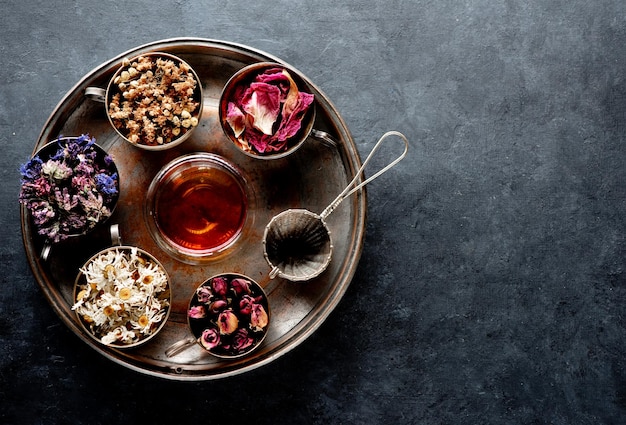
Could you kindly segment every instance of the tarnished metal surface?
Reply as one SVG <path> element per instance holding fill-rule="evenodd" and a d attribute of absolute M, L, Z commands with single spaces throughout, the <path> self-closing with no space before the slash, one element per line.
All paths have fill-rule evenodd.
<path fill-rule="evenodd" d="M 43 128 L 34 150 L 60 135 L 68 136 L 89 133 L 112 155 L 120 171 L 121 193 L 117 208 L 109 223 L 118 223 L 123 243 L 140 247 L 158 258 L 172 278 L 172 312 L 162 332 L 147 344 L 130 350 L 120 351 L 96 344 L 83 330 L 71 309 L 73 284 L 80 265 L 93 254 L 110 244 L 106 232 L 100 236 L 98 232 L 53 247 L 46 262 L 39 258 L 43 242 L 36 235 L 26 211 L 22 208 L 22 230 L 27 256 L 40 287 L 59 316 L 83 341 L 110 359 L 140 372 L 177 380 L 205 380 L 223 377 L 251 370 L 269 362 L 297 346 L 323 322 L 341 299 L 354 274 L 362 250 L 366 216 L 366 195 L 361 189 L 338 208 L 326 222 L 333 236 L 333 258 L 325 273 L 305 283 L 269 278 L 270 269 L 263 255 L 262 239 L 264 228 L 273 216 L 289 208 L 304 208 L 317 212 L 326 207 L 351 179 L 360 165 L 360 159 L 348 129 L 333 105 L 315 85 L 309 81 L 316 97 L 317 116 L 314 127 L 331 135 L 336 144 L 315 137 L 315 131 L 297 152 L 287 157 L 270 161 L 251 158 L 238 151 L 223 133 L 218 120 L 218 100 L 224 84 L 238 69 L 258 61 L 284 62 L 263 52 L 240 45 L 213 40 L 184 38 L 159 41 L 126 52 L 94 69 L 73 87 L 61 101 Z M 152 179 L 162 166 L 180 155 L 200 151 L 212 152 L 229 160 L 241 169 L 254 195 L 243 235 L 231 249 L 222 256 L 200 265 L 190 265 L 178 261 L 159 248 L 150 236 L 144 215 L 144 203 L 147 189 Z M 191 138 L 173 149 L 159 152 L 141 150 L 124 142 L 110 126 L 103 105 L 84 96 L 85 89 L 92 86 L 105 87 L 124 57 L 152 51 L 161 51 L 179 56 L 194 68 L 203 85 L 204 103 L 202 118 Z M 217 359 L 197 346 L 169 359 L 165 354 L 166 347 L 190 335 L 185 314 L 193 290 L 208 277 L 227 272 L 246 274 L 258 282 L 268 295 L 272 311 L 272 322 L 264 344 L 250 356 L 228 361 Z"/>

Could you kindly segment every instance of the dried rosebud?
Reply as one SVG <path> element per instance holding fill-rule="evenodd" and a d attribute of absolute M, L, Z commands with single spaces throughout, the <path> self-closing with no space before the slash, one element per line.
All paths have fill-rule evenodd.
<path fill-rule="evenodd" d="M 201 319 L 206 317 L 206 311 L 204 307 L 205 306 L 191 306 L 188 312 L 189 317 L 193 319 Z"/>
<path fill-rule="evenodd" d="M 228 288 L 228 284 L 225 278 L 219 277 L 217 277 L 212 279 L 212 285 L 214 293 L 219 296 L 223 297 L 226 295 Z"/>
<path fill-rule="evenodd" d="M 255 299 L 249 295 L 244 295 L 241 299 L 239 303 L 240 313 L 246 315 L 250 315 L 252 311 L 252 308 L 255 302 Z"/>
<path fill-rule="evenodd" d="M 228 302 L 225 300 L 216 300 L 209 305 L 209 310 L 213 313 L 217 313 L 224 309 L 224 308 L 228 306 Z"/>
<path fill-rule="evenodd" d="M 221 335 L 227 335 L 231 334 L 238 328 L 239 322 L 238 318 L 233 311 L 229 309 L 224 311 L 219 314 L 218 318 L 217 323 Z"/>
<path fill-rule="evenodd" d="M 242 328 L 237 331 L 233 337 L 232 349 L 238 352 L 242 352 L 248 348 L 254 343 L 254 339 L 248 335 L 248 331 Z"/>
<path fill-rule="evenodd" d="M 205 329 L 202 334 L 199 340 L 202 346 L 208 350 L 215 348 L 220 342 L 220 336 L 216 329 Z"/>
<path fill-rule="evenodd" d="M 239 296 L 243 294 L 249 294 L 251 293 L 250 286 L 250 282 L 247 280 L 239 278 L 236 278 L 231 281 L 231 286 L 235 293 Z"/>
<path fill-rule="evenodd" d="M 252 330 L 257 331 L 261 331 L 268 325 L 269 319 L 267 313 L 262 305 L 258 304 L 253 304 L 250 319 L 250 326 Z"/>
<path fill-rule="evenodd" d="M 201 286 L 197 289 L 196 293 L 198 300 L 198 302 L 203 303 L 208 303 L 212 297 L 212 294 L 211 289 L 205 286 Z"/>

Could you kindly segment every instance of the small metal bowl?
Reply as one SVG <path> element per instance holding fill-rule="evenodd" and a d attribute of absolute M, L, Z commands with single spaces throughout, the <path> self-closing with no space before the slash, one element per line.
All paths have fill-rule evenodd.
<path fill-rule="evenodd" d="M 144 344 L 156 336 L 165 324 L 170 314 L 171 294 L 170 278 L 162 264 L 153 256 L 144 250 L 130 246 L 115 246 L 103 250 L 94 255 L 81 268 L 74 285 L 74 304 L 72 308 L 76 313 L 78 320 L 88 335 L 103 345 L 122 349 L 135 347 Z"/>
<path fill-rule="evenodd" d="M 303 110 L 303 114 L 300 118 L 300 127 L 295 133 L 286 139 L 285 148 L 278 151 L 272 151 L 260 152 L 251 145 L 246 138 L 246 131 L 251 131 L 260 135 L 261 131 L 250 125 L 250 116 L 239 108 L 237 100 L 251 85 L 257 77 L 269 70 L 283 70 L 297 87 L 298 91 L 313 96 L 312 91 L 305 79 L 297 70 L 282 64 L 267 62 L 260 62 L 252 64 L 241 69 L 230 78 L 222 90 L 219 103 L 219 115 L 220 123 L 225 134 L 242 152 L 251 157 L 262 159 L 275 159 L 285 157 L 299 148 L 307 138 L 312 130 L 315 119 L 315 99 L 313 98 L 309 106 Z M 227 118 L 230 104 L 240 109 L 247 124 L 241 134 L 236 134 Z M 278 123 L 274 123 L 272 137 L 276 136 Z M 284 110 L 281 103 L 278 119 L 282 119 Z"/>
<path fill-rule="evenodd" d="M 41 256 L 46 261 L 49 251 L 54 243 L 88 234 L 95 230 L 107 221 L 113 214 L 118 202 L 120 193 L 119 174 L 118 169 L 114 161 L 103 148 L 95 143 L 95 139 L 86 134 L 79 137 L 60 137 L 48 143 L 39 149 L 28 163 L 24 165 L 25 168 L 38 158 L 43 164 L 62 150 L 66 151 L 70 142 L 82 139 L 92 144 L 85 149 L 82 153 L 94 154 L 94 161 L 102 171 L 106 171 L 107 176 L 117 176 L 115 182 L 116 194 L 107 196 L 100 188 L 98 192 L 105 200 L 104 206 L 108 211 L 108 215 L 100 215 L 98 220 L 88 220 L 85 224 L 86 228 L 71 230 L 59 222 L 55 222 L 59 230 L 54 240 L 47 237 Z M 21 201 L 31 214 L 35 214 L 45 197 L 38 193 L 33 199 L 25 192 L 26 176 L 22 176 L 22 190 L 20 194 Z M 50 202 L 49 207 L 55 210 L 54 217 L 64 217 L 54 202 Z M 35 224 L 39 234 L 43 234 L 47 231 L 45 226 Z M 69 160 L 78 164 L 79 159 L 72 156 Z M 91 184 L 96 187 L 96 175 Z M 77 211 L 74 206 L 71 211 Z M 69 212 L 64 211 L 66 217 Z M 69 182 L 69 178 L 63 181 Z M 77 193 L 69 193 L 74 196 Z"/>
<path fill-rule="evenodd" d="M 161 52 L 153 52 L 139 55 L 130 59 L 124 59 L 122 64 L 109 81 L 106 91 L 96 87 L 88 87 L 85 91 L 85 95 L 94 100 L 104 102 L 108 120 L 119 136 L 129 143 L 140 148 L 151 151 L 159 151 L 169 149 L 178 145 L 189 138 L 197 126 L 202 115 L 203 101 L 202 86 L 201 81 L 191 66 L 177 56 Z M 164 99 L 154 99 L 141 93 L 141 88 L 133 87 L 131 82 L 136 80 L 144 72 L 133 65 L 143 58 L 149 58 L 156 69 L 158 60 L 170 61 L 179 68 L 183 68 L 182 73 L 196 81 L 192 95 L 179 96 L 174 93 L 170 93 L 174 104 Z M 138 121 L 136 116 L 124 116 L 124 112 L 117 109 L 113 106 L 114 96 L 119 97 L 118 103 L 122 103 L 124 91 L 138 90 L 141 94 L 137 96 L 133 104 L 132 113 L 140 115 L 148 121 L 146 125 Z M 184 114 L 176 109 L 179 102 L 192 105 L 195 109 Z M 139 107 L 153 106 L 159 113 L 153 116 L 147 110 L 138 112 Z M 159 76 L 161 83 L 165 85 L 166 90 L 177 90 L 174 85 L 180 82 L 163 83 L 163 77 Z M 131 119 L 137 125 L 132 125 L 136 133 L 132 133 L 128 127 Z M 153 74 L 159 73 L 164 74 L 163 68 L 158 68 Z M 144 99 L 147 104 L 143 105 L 137 99 Z M 173 124 L 177 120 L 180 125 Z"/>
<path fill-rule="evenodd" d="M 254 280 L 244 275 L 233 273 L 225 273 L 211 277 L 197 287 L 190 301 L 187 313 L 189 327 L 193 336 L 175 343 L 166 350 L 166 356 L 172 357 L 196 344 L 214 356 L 224 359 L 236 359 L 247 355 L 258 348 L 265 339 L 270 323 L 270 310 L 267 296 L 261 286 Z"/>

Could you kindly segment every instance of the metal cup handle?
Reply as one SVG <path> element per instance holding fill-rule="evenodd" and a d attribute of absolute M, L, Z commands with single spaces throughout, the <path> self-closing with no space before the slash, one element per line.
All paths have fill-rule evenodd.
<path fill-rule="evenodd" d="M 165 350 L 166 357 L 172 357 L 186 350 L 197 343 L 196 339 L 193 337 L 188 337 L 188 338 L 180 340 L 174 343 Z"/>
<path fill-rule="evenodd" d="M 119 224 L 112 224 L 109 229 L 110 236 L 112 245 L 117 245 L 121 246 L 122 244 L 121 234 L 119 228 Z M 48 260 L 53 245 L 50 241 L 46 241 L 43 247 L 41 252 L 40 257 L 44 262 Z"/>
<path fill-rule="evenodd" d="M 84 95 L 90 99 L 91 99 L 98 102 L 105 103 L 106 90 L 96 87 L 87 87 L 85 90 Z"/>

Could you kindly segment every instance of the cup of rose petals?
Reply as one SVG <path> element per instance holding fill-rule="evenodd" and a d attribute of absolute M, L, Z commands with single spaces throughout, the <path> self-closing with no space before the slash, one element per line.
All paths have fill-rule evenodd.
<path fill-rule="evenodd" d="M 96 139 L 86 134 L 77 137 L 60 137 L 40 148 L 31 159 L 20 167 L 21 179 L 20 202 L 29 211 L 38 234 L 44 237 L 47 243 L 57 243 L 72 237 L 89 233 L 111 216 L 119 198 L 119 174 L 113 159 L 96 143 Z"/>
<path fill-rule="evenodd" d="M 259 284 L 247 276 L 234 273 L 215 275 L 202 283 L 195 291 L 189 305 L 187 313 L 189 327 L 194 337 L 179 341 L 166 350 L 166 356 L 171 357 L 198 343 L 204 350 L 217 357 L 227 359 L 232 359 L 247 355 L 260 346 L 266 335 L 270 320 L 270 313 L 267 296 Z"/>
<path fill-rule="evenodd" d="M 73 309 L 80 323 L 90 336 L 100 343 L 115 348 L 126 348 L 135 347 L 153 338 L 163 327 L 169 315 L 171 296 L 169 278 L 167 272 L 158 260 L 147 252 L 135 247 L 125 246 L 116 246 L 101 251 L 88 260 L 80 270 L 75 283 Z"/>
<path fill-rule="evenodd" d="M 92 99 L 105 102 L 108 119 L 118 134 L 129 143 L 146 150 L 164 150 L 178 145 L 188 138 L 197 126 L 202 112 L 202 85 L 195 71 L 183 60 L 173 55 L 160 52 L 154 52 L 123 60 L 122 64 L 111 79 L 106 90 L 95 87 L 88 87 L 84 93 Z"/>
<path fill-rule="evenodd" d="M 305 141 L 312 129 L 315 118 L 315 98 L 303 77 L 295 70 L 281 64 L 266 62 L 260 62 L 245 67 L 233 75 L 226 84 L 222 92 L 219 105 L 220 122 L 226 135 L 241 151 L 252 157 L 264 159 L 281 158 L 295 151 Z"/>

